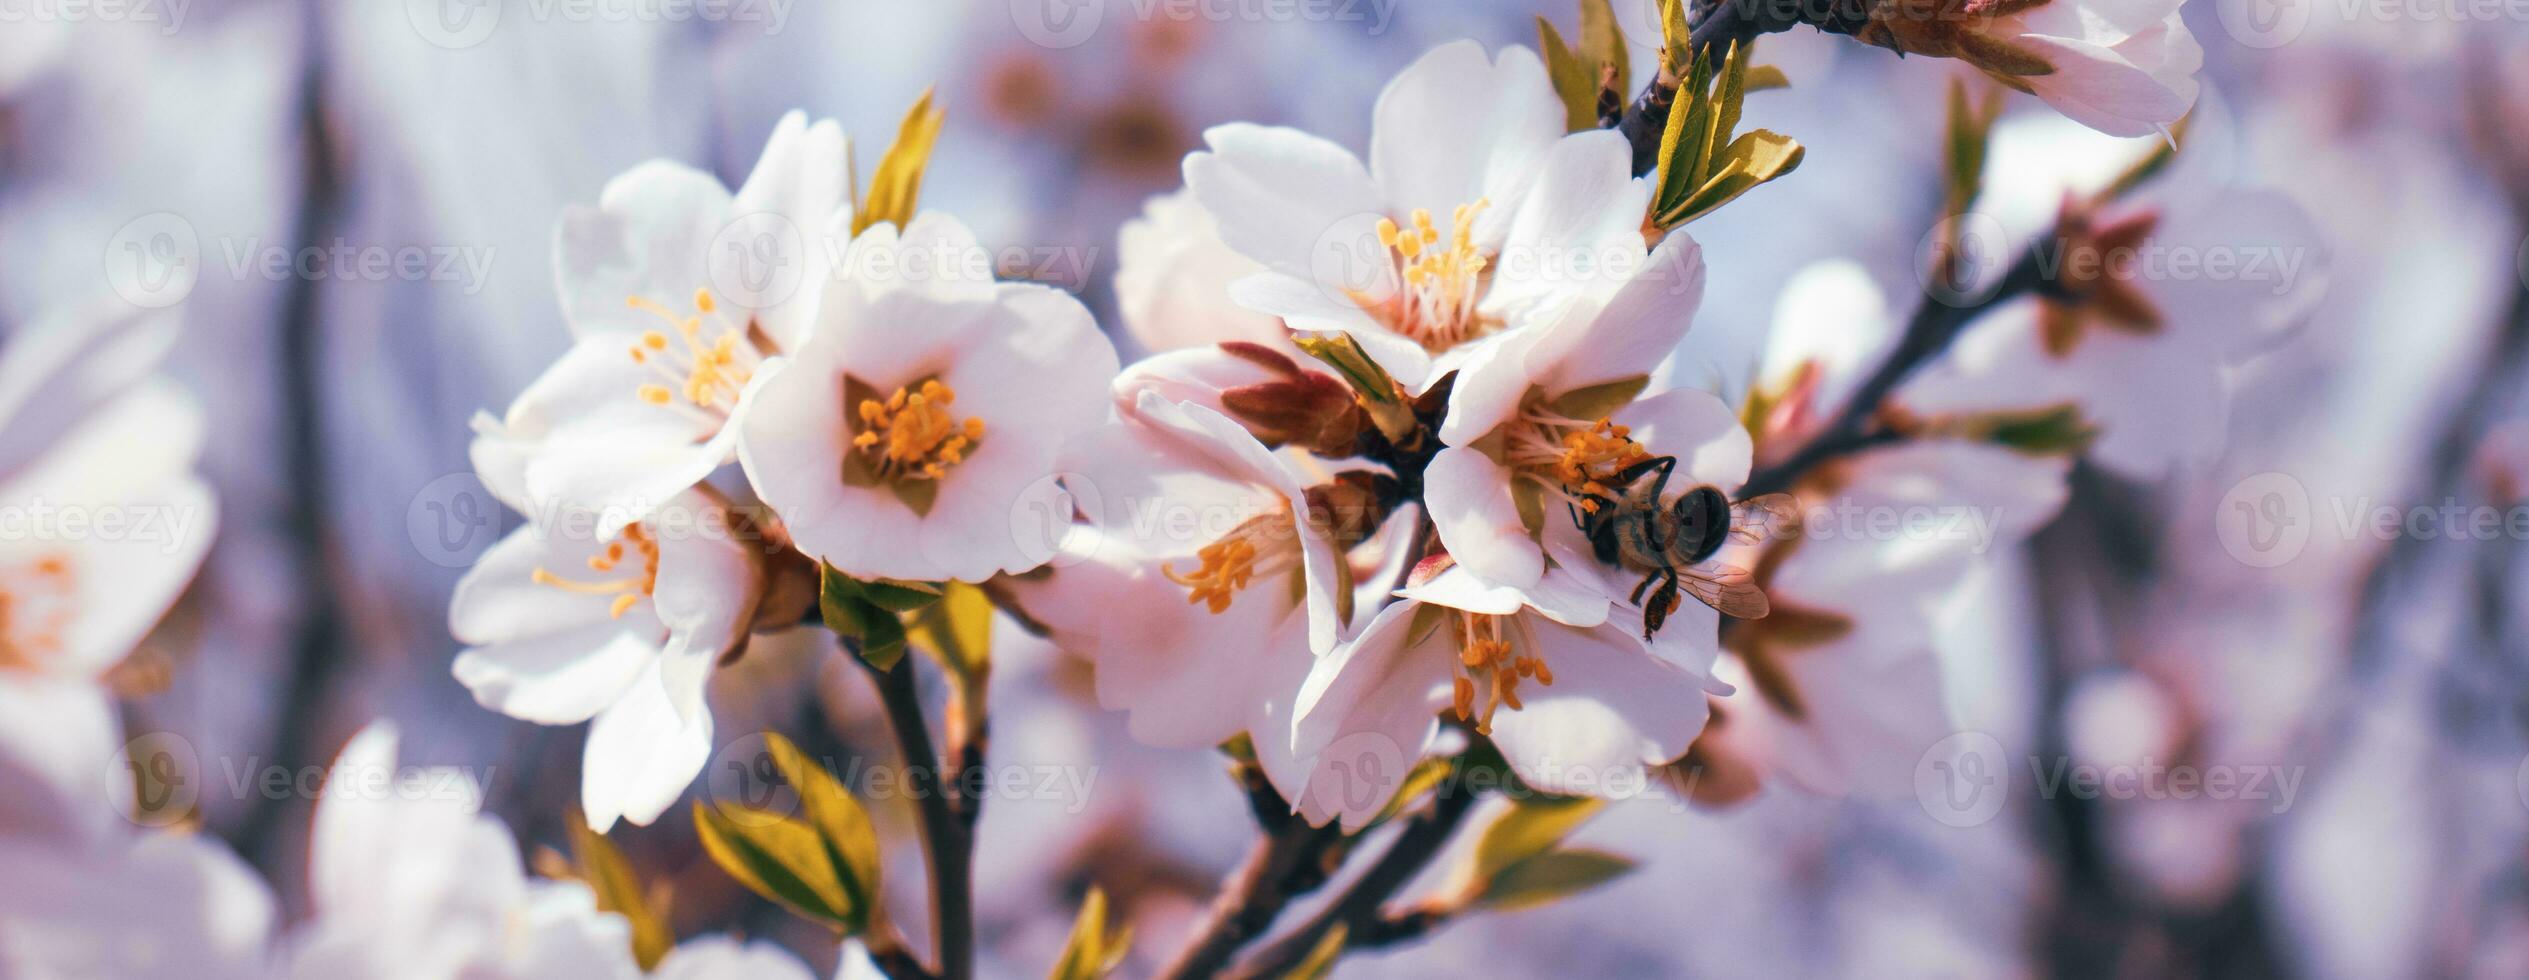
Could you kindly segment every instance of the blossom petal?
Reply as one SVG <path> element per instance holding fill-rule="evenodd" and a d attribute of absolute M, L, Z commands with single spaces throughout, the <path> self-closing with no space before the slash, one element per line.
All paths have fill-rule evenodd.
<path fill-rule="evenodd" d="M 1639 784 L 1638 770 L 1683 756 L 1703 726 L 1709 711 L 1702 681 L 1682 668 L 1648 654 L 1639 642 L 1613 627 L 1578 629 L 1532 619 L 1539 655 L 1553 669 L 1553 685 L 1521 685 L 1522 708 L 1499 710 L 1493 718 L 1493 739 L 1520 778 L 1546 792 L 1588 794 Z"/>
<path fill-rule="evenodd" d="M 1438 453 L 1425 469 L 1425 502 L 1440 538 L 1459 564 L 1487 581 L 1521 590 L 1535 584 L 1544 571 L 1544 553 L 1525 525 L 1512 492 L 1513 472 L 1480 451 L 1451 446 Z"/>
<path fill-rule="evenodd" d="M 591 828 L 604 833 L 620 818 L 646 827 L 683 796 L 710 757 L 713 722 L 708 709 L 681 717 L 676 704 L 700 699 L 697 691 L 672 691 L 656 667 L 639 677 L 616 705 L 599 714 L 589 730 L 583 765 L 582 804 Z"/>

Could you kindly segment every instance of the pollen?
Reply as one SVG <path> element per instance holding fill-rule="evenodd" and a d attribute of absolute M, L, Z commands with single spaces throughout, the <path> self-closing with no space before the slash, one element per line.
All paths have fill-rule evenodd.
<path fill-rule="evenodd" d="M 640 524 L 626 527 L 621 536 L 584 562 L 588 570 L 599 575 L 612 575 L 625 568 L 628 560 L 637 559 L 640 567 L 633 574 L 594 580 L 565 579 L 541 566 L 533 570 L 530 579 L 537 584 L 580 595 L 612 596 L 608 614 L 615 619 L 622 617 L 655 591 L 659 560 L 658 544 Z"/>
<path fill-rule="evenodd" d="M 1460 720 L 1473 724 L 1479 733 L 1490 734 L 1493 717 L 1500 707 L 1519 710 L 1525 707 L 1520 695 L 1523 680 L 1533 679 L 1541 686 L 1552 686 L 1554 676 L 1542 658 L 1517 652 L 1514 642 L 1514 620 L 1505 616 L 1461 612 L 1452 620 L 1460 647 L 1452 687 L 1454 711 Z"/>
<path fill-rule="evenodd" d="M 64 635 L 76 618 L 78 581 L 69 555 L 50 552 L 22 565 L 0 567 L 0 671 L 34 671 L 40 659 L 61 652 Z"/>
<path fill-rule="evenodd" d="M 1395 296 L 1381 302 L 1355 292 L 1354 299 L 1391 329 L 1436 352 L 1453 347 L 1482 333 L 1488 324 L 1477 312 L 1491 260 L 1475 242 L 1475 223 L 1490 201 L 1481 200 L 1455 208 L 1446 237 L 1428 210 L 1418 209 L 1411 214 L 1409 227 L 1389 218 L 1379 219 L 1377 237 L 1405 287 Z"/>
<path fill-rule="evenodd" d="M 1510 432 L 1506 462 L 1563 492 L 1584 512 L 1597 513 L 1600 498 L 1613 497 L 1620 491 L 1610 483 L 1622 479 L 1627 470 L 1655 456 L 1633 436 L 1631 428 L 1603 416 L 1589 421 L 1571 418 L 1537 404 L 1526 406 Z"/>
<path fill-rule="evenodd" d="M 762 354 L 747 336 L 749 323 L 721 320 L 717 300 L 708 290 L 697 290 L 691 301 L 693 315 L 683 315 L 652 299 L 635 295 L 626 301 L 631 308 L 662 320 L 666 328 L 644 331 L 628 349 L 628 356 L 636 363 L 651 367 L 659 383 L 644 383 L 635 392 L 644 403 L 698 413 L 707 418 L 723 421 L 762 361 Z"/>
<path fill-rule="evenodd" d="M 1189 590 L 1188 604 L 1204 605 L 1215 616 L 1228 610 L 1238 594 L 1259 578 L 1269 578 L 1299 567 L 1302 555 L 1295 525 L 1286 507 L 1279 512 L 1250 519 L 1221 538 L 1197 550 L 1195 567 L 1190 573 L 1163 566 L 1162 575 Z"/>
<path fill-rule="evenodd" d="M 963 461 L 982 439 L 986 428 L 982 419 L 971 417 L 959 420 L 951 413 L 957 396 L 953 388 L 937 380 L 927 380 L 914 389 L 898 388 L 885 399 L 863 399 L 856 408 L 860 426 L 851 443 L 856 449 L 873 457 L 882 475 L 902 479 L 941 479 L 949 468 Z"/>

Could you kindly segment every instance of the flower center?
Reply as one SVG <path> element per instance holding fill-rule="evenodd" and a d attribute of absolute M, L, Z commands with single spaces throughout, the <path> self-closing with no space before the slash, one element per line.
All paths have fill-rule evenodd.
<path fill-rule="evenodd" d="M 535 568 L 531 577 L 535 583 L 582 595 L 614 596 L 609 612 L 611 617 L 620 618 L 655 590 L 659 561 L 659 547 L 641 524 L 627 526 L 617 540 L 610 542 L 602 552 L 586 559 L 588 569 L 601 575 L 614 573 L 630 557 L 638 556 L 642 566 L 636 574 L 618 578 L 587 581 L 563 578 L 542 567 Z"/>
<path fill-rule="evenodd" d="M 1229 609 L 1235 596 L 1259 577 L 1272 578 L 1298 567 L 1303 558 L 1296 527 L 1287 504 L 1280 511 L 1252 518 L 1196 553 L 1197 567 L 1188 574 L 1163 565 L 1161 571 L 1168 579 L 1189 589 L 1189 604 L 1205 604 L 1213 615 Z"/>
<path fill-rule="evenodd" d="M 631 359 L 652 369 L 661 380 L 637 387 L 638 397 L 650 404 L 696 414 L 715 423 L 725 420 L 754 371 L 762 364 L 762 355 L 747 337 L 746 323 L 733 324 L 718 317 L 716 299 L 705 288 L 694 295 L 694 316 L 682 316 L 657 301 L 638 296 L 628 298 L 629 306 L 663 320 L 667 329 L 645 331 L 629 350 Z"/>
<path fill-rule="evenodd" d="M 1550 484 L 1572 498 L 1583 511 L 1594 513 L 1599 509 L 1598 499 L 1615 495 L 1607 481 L 1618 480 L 1632 467 L 1654 457 L 1647 448 L 1631 437 L 1630 427 L 1618 424 L 1603 416 L 1591 422 L 1573 418 L 1531 403 L 1509 427 L 1505 462 L 1524 474 Z"/>
<path fill-rule="evenodd" d="M 68 554 L 51 552 L 21 566 L 0 570 L 0 670 L 35 671 L 38 659 L 61 650 L 62 635 L 75 616 L 77 583 Z"/>
<path fill-rule="evenodd" d="M 1473 241 L 1476 218 L 1490 205 L 1486 199 L 1455 208 L 1446 245 L 1428 210 L 1418 209 L 1411 214 L 1412 226 L 1406 227 L 1389 218 L 1379 219 L 1378 238 L 1404 285 L 1401 291 L 1381 304 L 1354 292 L 1353 299 L 1387 327 L 1437 353 L 1480 335 L 1489 324 L 1475 309 L 1483 294 L 1490 260 Z"/>
<path fill-rule="evenodd" d="M 926 380 L 915 391 L 900 387 L 885 399 L 866 398 L 857 405 L 862 430 L 852 439 L 855 448 L 869 457 L 881 477 L 938 480 L 950 467 L 960 462 L 984 435 L 985 423 L 974 416 L 959 420 L 949 412 L 957 396 L 954 390 L 938 380 Z"/>
<path fill-rule="evenodd" d="M 1462 721 L 1472 722 L 1479 733 L 1489 734 L 1495 710 L 1504 705 L 1515 711 L 1524 707 L 1517 692 L 1522 679 L 1534 677 L 1540 685 L 1552 685 L 1553 673 L 1540 657 L 1515 653 L 1510 616 L 1459 612 L 1452 621 L 1461 648 L 1453 683 L 1454 711 Z"/>

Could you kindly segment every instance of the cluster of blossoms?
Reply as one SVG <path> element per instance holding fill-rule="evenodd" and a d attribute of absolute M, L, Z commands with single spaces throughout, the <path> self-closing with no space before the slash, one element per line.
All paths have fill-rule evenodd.
<path fill-rule="evenodd" d="M 2300 295 L 2255 281 L 2164 280 L 2080 255 L 2144 250 L 2219 231 L 2230 246 L 2287 248 L 2307 231 L 2268 198 L 2168 209 L 2108 185 L 2050 189 L 2057 268 L 1992 284 L 2008 294 L 1956 314 L 1940 337 L 1889 316 L 1867 274 L 1828 264 L 1799 277 L 1759 363 L 1731 365 L 1692 332 L 1707 270 L 1672 192 L 1727 185 L 1729 155 L 1737 96 L 1696 160 L 1675 157 L 1682 121 L 1650 173 L 1628 128 L 1578 112 L 1605 93 L 1567 86 L 1566 53 L 1458 42 L 1425 53 L 1378 96 L 1366 155 L 1292 128 L 1224 124 L 1184 161 L 1185 184 L 1122 231 L 1121 327 L 1148 356 L 1127 366 L 1081 302 L 1049 286 L 997 280 L 976 236 L 952 216 L 915 209 L 900 159 L 861 197 L 838 125 L 785 117 L 740 189 L 669 161 L 638 166 L 561 220 L 554 255 L 571 346 L 500 415 L 477 417 L 471 457 L 484 486 L 526 520 L 479 559 L 451 600 L 456 676 L 487 709 L 542 725 L 588 724 L 580 799 L 590 829 L 655 822 L 689 791 L 718 745 L 707 689 L 751 641 L 886 590 L 932 595 L 965 582 L 1094 667 L 1095 698 L 1157 746 L 1235 746 L 1304 823 L 1355 832 L 1395 812 L 1418 761 L 1485 748 L 1523 788 L 1557 796 L 1614 795 L 1661 781 L 1704 803 L 1739 799 L 1774 774 L 1828 793 L 1882 786 L 1946 727 L 1932 651 L 1944 605 L 1987 552 L 2033 532 L 2060 507 L 2075 456 L 2145 479 L 2210 451 L 2166 432 L 2217 432 L 2225 372 L 2290 322 Z M 134 921 L 191 923 L 185 962 L 208 974 L 637 976 L 629 927 L 582 883 L 529 880 L 508 829 L 396 763 L 396 734 L 378 725 L 344 749 L 314 828 L 313 918 L 276 947 L 269 895 L 224 852 L 180 837 L 122 835 L 61 817 L 97 808 L 32 797 L 0 799 L 0 869 L 107 903 L 167 906 Z M 150 555 L 91 545 L 0 549 L 0 769 L 29 769 L 68 798 L 107 792 L 16 747 L 92 735 L 79 766 L 111 753 L 107 675 L 189 578 L 207 542 L 207 521 Z M 0 499 L 123 502 L 208 512 L 189 438 L 166 438 L 160 418 L 192 418 L 146 377 L 170 328 L 131 318 L 86 335 L 37 332 L 0 362 Z M 2165 131 L 2192 107 L 2198 52 L 2170 4 L 2037 2 L 1921 10 L 1893 1 L 1831 28 L 1908 52 L 1956 57 L 2112 137 Z M 784 953 L 711 938 L 657 953 L 655 975 L 805 975 Z M 1850 510 L 1950 509 L 1992 517 L 1982 538 L 1895 538 L 1822 525 Z M 770 234 L 804 276 L 766 278 L 732 232 Z M 156 447 L 100 466 L 77 455 L 95 445 Z M 0 919 L 32 915 L 33 888 L 0 895 Z M 1659 74 L 1673 96 L 1688 67 L 1670 56 Z"/>

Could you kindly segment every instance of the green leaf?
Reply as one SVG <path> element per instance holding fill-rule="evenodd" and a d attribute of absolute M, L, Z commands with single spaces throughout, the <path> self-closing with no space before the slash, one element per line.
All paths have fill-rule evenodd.
<path fill-rule="evenodd" d="M 1395 796 L 1372 822 L 1372 826 L 1395 818 L 1437 787 L 1454 771 L 1455 767 L 1449 759 L 1433 757 L 1421 760 L 1409 771 Z"/>
<path fill-rule="evenodd" d="M 1662 137 L 1653 218 L 1659 228 L 1673 228 L 1707 214 L 1757 186 L 1794 171 L 1804 152 L 1797 142 L 1763 129 L 1735 135 L 1747 92 L 1783 81 L 1779 70 L 1753 70 L 1747 65 L 1751 48 L 1734 42 L 1717 64 L 1709 53 L 1696 57 L 1680 89 Z"/>
<path fill-rule="evenodd" d="M 1570 418 L 1589 421 L 1607 417 L 1616 411 L 1632 403 L 1648 384 L 1650 378 L 1646 375 L 1584 387 L 1570 391 L 1554 399 L 1549 407 Z"/>
<path fill-rule="evenodd" d="M 1509 910 L 1545 904 L 1596 887 L 1634 870 L 1637 865 L 1632 859 L 1586 848 L 1546 852 L 1517 863 L 1491 878 L 1475 904 L 1495 910 Z"/>
<path fill-rule="evenodd" d="M 1568 132 L 1601 128 L 1600 102 L 1611 84 L 1618 100 L 1631 90 L 1629 55 L 1626 42 L 1609 0 L 1580 0 L 1580 30 L 1577 44 L 1568 44 L 1552 23 L 1542 16 L 1536 18 L 1540 44 L 1550 81 L 1566 109 Z M 1605 76 L 1606 69 L 1612 69 L 1612 79 Z"/>
<path fill-rule="evenodd" d="M 2101 431 L 2085 420 L 2077 405 L 2067 403 L 2052 408 L 1983 414 L 1972 418 L 1965 427 L 1972 436 L 2033 456 L 2075 456 L 2087 451 Z"/>
<path fill-rule="evenodd" d="M 896 139 L 883 156 L 864 199 L 853 218 L 854 236 L 880 222 L 890 222 L 902 229 L 916 213 L 921 185 L 927 164 L 945 121 L 945 112 L 933 105 L 933 91 L 926 88 L 900 125 Z"/>
<path fill-rule="evenodd" d="M 1771 65 L 1759 65 L 1750 68 L 1744 83 L 1744 91 L 1748 93 L 1789 88 L 1791 83 L 1788 77 L 1780 67 Z"/>
<path fill-rule="evenodd" d="M 994 606 L 982 588 L 973 584 L 953 582 L 945 584 L 942 596 L 915 615 L 908 639 L 936 655 L 945 667 L 964 677 L 977 677 L 989 666 Z"/>
<path fill-rule="evenodd" d="M 1308 954 L 1282 980 L 1322 980 L 1330 974 L 1333 967 L 1342 954 L 1348 939 L 1348 925 L 1337 923 L 1325 933 Z"/>
<path fill-rule="evenodd" d="M 900 615 L 939 601 L 939 587 L 930 584 L 888 581 L 863 582 L 825 564 L 820 570 L 820 611 L 827 628 L 839 636 L 858 640 L 860 656 L 878 670 L 890 670 L 903 655 L 907 635 Z"/>
<path fill-rule="evenodd" d="M 794 743 L 778 733 L 766 732 L 764 738 L 775 765 L 797 793 L 808 826 L 815 831 L 824 847 L 824 855 L 851 909 L 874 909 L 878 901 L 882 868 L 875 829 L 865 809 L 830 772 L 800 751 Z"/>
<path fill-rule="evenodd" d="M 740 884 L 799 915 L 849 934 L 864 926 L 866 910 L 850 904 L 847 891 L 834 874 L 821 836 L 805 823 L 727 804 L 711 806 L 696 802 L 694 811 L 697 834 L 711 859 Z"/>
<path fill-rule="evenodd" d="M 1489 880 L 1511 866 L 1552 849 L 1604 806 L 1604 800 L 1586 797 L 1535 797 L 1520 799 L 1512 807 L 1486 827 L 1474 854 L 1474 873 L 1479 880 Z"/>
<path fill-rule="evenodd" d="M 1303 351 L 1332 368 L 1352 387 L 1355 397 L 1380 431 L 1393 442 L 1401 442 L 1419 426 L 1412 407 L 1390 375 L 1367 354 L 1356 338 L 1344 333 L 1295 334 L 1291 341 Z"/>
<path fill-rule="evenodd" d="M 674 946 L 675 939 L 660 909 L 648 901 L 630 864 L 608 838 L 594 830 L 575 814 L 567 823 L 570 829 L 573 859 L 578 875 L 592 889 L 598 910 L 623 915 L 630 924 L 632 950 L 643 971 L 655 968 Z"/>
<path fill-rule="evenodd" d="M 1110 934 L 1107 927 L 1107 900 L 1101 889 L 1092 887 L 1085 898 L 1074 929 L 1050 975 L 1053 980 L 1097 980 L 1113 973 L 1129 950 L 1130 928 L 1125 926 Z"/>

